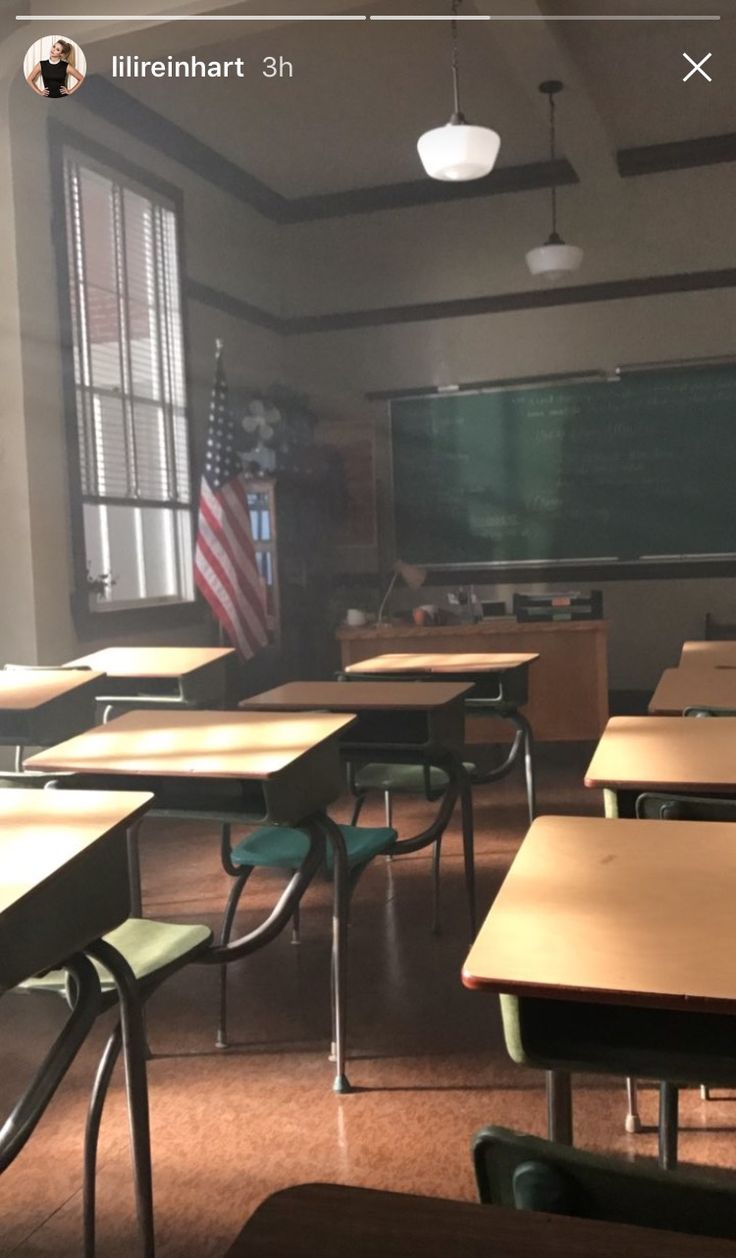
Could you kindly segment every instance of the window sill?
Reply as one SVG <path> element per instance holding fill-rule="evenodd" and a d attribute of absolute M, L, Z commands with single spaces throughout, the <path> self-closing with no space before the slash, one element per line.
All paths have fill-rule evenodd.
<path fill-rule="evenodd" d="M 89 615 L 95 617 L 99 616 L 104 617 L 118 613 L 126 613 L 131 611 L 142 612 L 157 610 L 167 608 L 172 610 L 176 609 L 191 608 L 196 606 L 196 599 L 183 600 L 172 597 L 163 597 L 161 598 L 142 599 L 131 601 L 112 601 L 92 607 L 88 606 Z"/>
<path fill-rule="evenodd" d="M 92 639 L 122 636 L 139 632 L 172 630 L 188 626 L 205 624 L 209 618 L 205 605 L 199 600 L 183 602 L 168 600 L 151 601 L 141 604 L 113 605 L 107 608 L 93 611 L 89 608 L 88 593 L 84 592 L 71 595 L 71 608 L 74 625 L 80 639 Z"/>

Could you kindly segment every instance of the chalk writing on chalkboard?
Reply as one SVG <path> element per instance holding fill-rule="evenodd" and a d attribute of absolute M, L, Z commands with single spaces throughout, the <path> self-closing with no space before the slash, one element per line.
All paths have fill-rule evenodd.
<path fill-rule="evenodd" d="M 721 366 L 698 370 L 672 369 L 624 376 L 612 383 L 605 380 L 397 400 L 391 410 L 396 551 L 407 561 L 428 564 L 517 564 L 654 559 L 675 562 L 693 558 L 705 560 L 736 555 L 736 366 Z"/>

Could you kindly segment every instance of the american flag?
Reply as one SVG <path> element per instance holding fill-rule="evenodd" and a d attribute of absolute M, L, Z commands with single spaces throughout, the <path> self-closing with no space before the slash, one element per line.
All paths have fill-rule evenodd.
<path fill-rule="evenodd" d="M 234 443 L 235 429 L 228 403 L 228 392 L 223 363 L 222 346 L 218 341 L 211 399 L 205 463 L 201 484 L 195 558 L 195 582 L 231 642 L 246 660 L 268 641 L 264 592 L 257 565 L 251 532 L 247 496 Z"/>

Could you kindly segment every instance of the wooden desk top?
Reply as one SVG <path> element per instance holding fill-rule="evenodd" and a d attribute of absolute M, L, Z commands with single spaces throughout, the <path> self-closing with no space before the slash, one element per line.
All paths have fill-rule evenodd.
<path fill-rule="evenodd" d="M 144 812 L 154 797 L 149 792 L 46 790 L 0 790 L 0 916 L 42 882 L 52 879 L 60 869 L 115 828 L 133 821 Z"/>
<path fill-rule="evenodd" d="M 699 641 L 691 640 L 683 643 L 680 661 L 680 667 L 703 666 L 721 668 L 736 668 L 736 641 Z"/>
<path fill-rule="evenodd" d="M 421 682 L 356 682 L 309 681 L 289 683 L 240 701 L 240 709 L 266 711 L 327 709 L 332 711 L 405 710 L 432 711 L 462 698 L 473 690 L 472 684 L 465 683 Z"/>
<path fill-rule="evenodd" d="M 428 653 L 388 653 L 354 663 L 345 667 L 345 672 L 351 674 L 400 672 L 433 673 L 451 672 L 456 673 L 494 673 L 527 666 L 539 658 L 538 653 Z"/>
<path fill-rule="evenodd" d="M 736 708 L 736 670 L 703 666 L 664 670 L 647 709 L 653 715 L 682 715 L 685 708 L 693 707 Z"/>
<path fill-rule="evenodd" d="M 539 818 L 532 824 L 462 969 L 466 987 L 566 999 L 585 998 L 624 1004 L 736 1013 L 736 973 L 732 961 L 736 948 L 736 827 L 731 823 L 678 822 L 555 816 Z"/>
<path fill-rule="evenodd" d="M 59 964 L 65 958 L 121 924 L 129 914 L 130 904 L 125 837 L 125 827 L 144 813 L 154 797 L 145 792 L 52 791 L 30 790 L 0 790 L 0 992 L 9 989 L 36 973 Z"/>
<path fill-rule="evenodd" d="M 185 676 L 217 661 L 234 655 L 233 648 L 121 646 L 105 648 L 71 661 L 71 665 L 85 665 L 99 670 L 112 678 L 138 677 L 143 678 L 176 678 Z"/>
<path fill-rule="evenodd" d="M 97 682 L 103 673 L 86 670 L 73 671 L 64 669 L 31 671 L 0 670 L 0 711 L 31 711 L 72 692 Z"/>
<path fill-rule="evenodd" d="M 262 1202 L 224 1258 L 345 1258 L 440 1258 L 594 1258 L 657 1258 L 736 1258 L 735 1243 L 624 1225 L 425 1197 L 328 1184 L 299 1185 L 274 1194 Z"/>
<path fill-rule="evenodd" d="M 318 745 L 347 729 L 355 717 L 301 713 L 279 714 L 192 710 L 137 710 L 33 756 L 25 762 L 29 768 L 113 774 L 134 774 L 164 777 L 205 777 L 265 780 L 279 773 Z"/>
<path fill-rule="evenodd" d="M 592 788 L 649 789 L 664 789 L 711 792 L 736 792 L 736 718 L 726 717 L 701 720 L 654 716 L 632 717 L 612 717 L 607 724 L 585 775 L 585 785 Z"/>

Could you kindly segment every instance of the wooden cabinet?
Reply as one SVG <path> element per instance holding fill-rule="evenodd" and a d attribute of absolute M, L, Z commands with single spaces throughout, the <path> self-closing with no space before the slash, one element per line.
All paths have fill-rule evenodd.
<path fill-rule="evenodd" d="M 332 569 L 333 503 L 323 478 L 284 471 L 273 478 L 246 479 L 252 536 L 259 570 L 266 589 L 268 622 L 272 645 L 270 667 L 260 652 L 251 671 L 257 690 L 289 678 L 309 679 L 327 676 L 333 667 L 331 634 L 327 624 Z"/>
<path fill-rule="evenodd" d="M 343 666 L 383 653 L 424 651 L 443 652 L 538 652 L 540 657 L 530 668 L 529 704 L 523 709 L 531 722 L 536 738 L 542 741 L 582 741 L 598 739 L 608 718 L 607 626 L 605 621 L 518 623 L 511 617 L 477 623 L 430 627 L 399 624 L 353 628 L 344 626 L 337 631 Z M 502 736 L 500 722 L 481 718 L 470 718 L 467 723 L 467 737 L 470 742 L 498 741 Z"/>

